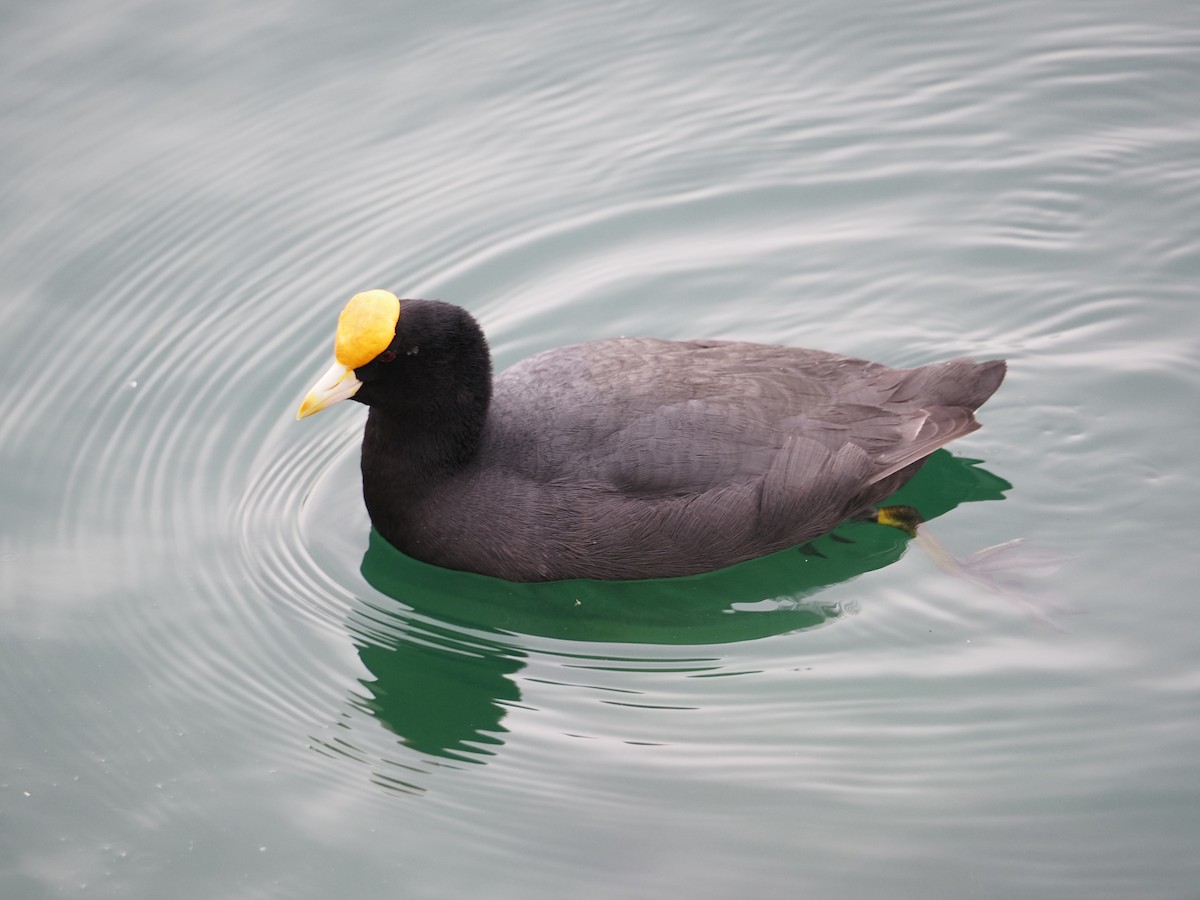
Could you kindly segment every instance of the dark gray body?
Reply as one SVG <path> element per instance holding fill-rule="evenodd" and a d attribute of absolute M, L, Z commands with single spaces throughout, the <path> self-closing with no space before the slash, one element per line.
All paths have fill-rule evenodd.
<path fill-rule="evenodd" d="M 525 360 L 497 377 L 477 453 L 464 466 L 420 482 L 408 461 L 387 450 L 409 441 L 403 421 L 372 408 L 364 440 L 364 494 L 373 523 L 389 542 L 410 555 L 433 564 L 521 581 L 579 578 L 626 579 L 674 576 L 708 571 L 808 541 L 886 497 L 908 479 L 933 450 L 979 427 L 972 414 L 1004 379 L 1005 363 L 962 360 L 905 370 L 813 350 L 733 342 L 614 339 L 552 350 Z"/>

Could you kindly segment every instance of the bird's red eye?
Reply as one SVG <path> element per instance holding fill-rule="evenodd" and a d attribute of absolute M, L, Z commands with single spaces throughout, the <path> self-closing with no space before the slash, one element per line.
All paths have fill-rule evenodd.
<path fill-rule="evenodd" d="M 396 352 L 391 349 L 387 349 L 377 357 L 378 361 L 385 363 L 389 363 L 396 358 Z"/>

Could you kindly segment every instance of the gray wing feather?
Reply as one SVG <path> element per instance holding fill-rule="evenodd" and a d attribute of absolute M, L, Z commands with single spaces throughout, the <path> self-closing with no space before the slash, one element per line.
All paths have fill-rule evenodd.
<path fill-rule="evenodd" d="M 607 488 L 624 495 L 689 496 L 741 486 L 759 493 L 762 517 L 783 517 L 786 509 L 833 509 L 831 498 L 851 496 L 929 455 L 947 442 L 979 428 L 972 411 L 997 388 L 1004 375 L 1004 362 L 977 363 L 963 359 L 906 370 L 814 350 L 715 341 L 671 342 L 648 339 L 619 339 L 566 348 L 530 358 L 497 378 L 495 402 L 503 413 L 490 419 L 508 432 L 494 435 L 495 445 L 513 448 L 504 458 L 540 484 L 569 480 Z M 746 492 L 738 490 L 704 502 L 746 502 Z"/>

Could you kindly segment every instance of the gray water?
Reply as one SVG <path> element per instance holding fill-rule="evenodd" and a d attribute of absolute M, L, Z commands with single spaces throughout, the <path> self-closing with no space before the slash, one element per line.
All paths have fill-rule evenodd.
<path fill-rule="evenodd" d="M 1200 361 L 1200 8 L 1193 3 L 670 3 L 491 4 L 47 2 L 0 11 L 0 459 L 0 897 L 209 897 L 1186 898 L 1200 897 L 1200 639 L 1195 625 Z M 516 587 L 406 561 L 370 534 L 355 469 L 364 411 L 349 403 L 298 424 L 294 409 L 329 357 L 336 314 L 351 293 L 377 287 L 460 303 L 482 320 L 501 368 L 542 348 L 618 334 L 733 338 L 812 346 L 908 366 L 963 355 L 1009 358 L 1010 377 L 980 415 L 986 426 L 934 460 L 908 490 L 955 554 L 1019 537 L 1068 561 L 1025 587 L 1052 621 L 940 570 L 897 532 L 853 524 L 812 546 L 706 577 L 663 583 Z"/>

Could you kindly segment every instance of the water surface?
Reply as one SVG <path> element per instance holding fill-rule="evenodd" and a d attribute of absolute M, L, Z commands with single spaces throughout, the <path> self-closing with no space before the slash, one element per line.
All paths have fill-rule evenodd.
<path fill-rule="evenodd" d="M 1200 824 L 1200 640 L 1193 626 L 1200 370 L 1200 13 L 1193 3 L 750 3 L 484 4 L 176 3 L 46 1 L 0 12 L 0 363 L 8 389 L 0 434 L 0 748 L 0 892 L 6 897 L 462 897 L 1194 897 Z M 1019 537 L 1072 559 L 1034 587 L 1083 611 L 1048 629 L 1012 603 L 944 573 L 896 533 L 854 524 L 812 546 L 697 579 L 635 585 L 508 586 L 407 561 L 372 536 L 358 494 L 356 451 L 364 413 L 352 403 L 297 424 L 293 410 L 328 358 L 336 314 L 350 293 L 376 287 L 459 303 L 484 323 L 500 368 L 542 348 L 617 334 L 746 339 L 818 347 L 909 366 L 961 355 L 1009 358 L 1010 377 L 980 415 L 986 427 L 939 456 L 908 490 L 956 554 Z"/>

